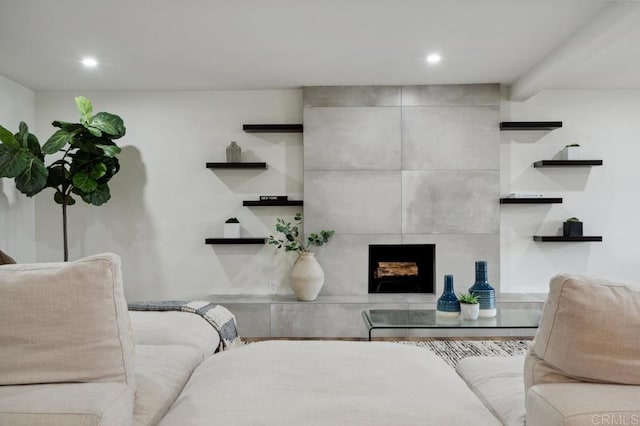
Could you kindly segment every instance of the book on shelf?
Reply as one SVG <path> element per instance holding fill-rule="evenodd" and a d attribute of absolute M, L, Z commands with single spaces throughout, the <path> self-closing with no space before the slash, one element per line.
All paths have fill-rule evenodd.
<path fill-rule="evenodd" d="M 288 196 L 284 195 L 261 195 L 259 198 L 260 201 L 284 201 L 288 200 Z"/>
<path fill-rule="evenodd" d="M 534 193 L 523 193 L 513 192 L 509 194 L 508 194 L 506 198 L 540 198 L 544 197 L 544 194 Z"/>

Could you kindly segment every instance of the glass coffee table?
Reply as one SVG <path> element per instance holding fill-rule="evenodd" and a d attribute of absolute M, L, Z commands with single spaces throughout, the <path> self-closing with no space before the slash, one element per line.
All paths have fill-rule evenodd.
<path fill-rule="evenodd" d="M 448 318 L 436 317 L 436 310 L 404 310 L 372 309 L 362 311 L 363 318 L 368 329 L 369 341 L 371 341 L 372 331 L 378 329 L 480 329 L 503 328 L 537 328 L 540 322 L 541 310 L 535 309 L 498 309 L 496 317 L 490 318 L 478 318 L 478 320 L 464 320 L 460 318 Z"/>

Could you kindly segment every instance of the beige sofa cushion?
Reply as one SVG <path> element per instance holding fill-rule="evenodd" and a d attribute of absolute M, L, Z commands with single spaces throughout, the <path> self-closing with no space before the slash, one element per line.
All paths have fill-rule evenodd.
<path fill-rule="evenodd" d="M 160 424 L 162 426 L 196 426 L 213 424 L 238 426 L 333 425 L 431 425 L 464 426 L 497 425 L 501 424 L 464 383 L 441 358 L 420 348 L 384 342 L 306 341 L 265 341 L 210 356 L 196 368 L 186 386 Z"/>
<path fill-rule="evenodd" d="M 134 395 L 132 390 L 122 383 L 64 383 L 62 384 L 32 385 L 0 386 L 0 425 L 13 426 L 121 426 L 132 424 Z"/>
<path fill-rule="evenodd" d="M 180 345 L 137 345 L 136 350 L 136 401 L 134 413 L 134 426 L 155 425 L 161 420 L 182 390 L 191 375 L 192 371 L 202 362 L 204 355 L 200 350 L 192 347 Z M 211 381 L 214 386 L 218 378 L 211 377 Z"/>
<path fill-rule="evenodd" d="M 524 360 L 524 356 L 509 356 L 507 357 L 468 357 L 463 359 L 457 364 L 456 371 L 484 404 L 504 425 L 509 426 L 524 425 L 526 416 L 524 398 L 523 376 L 522 372 Z"/>
<path fill-rule="evenodd" d="M 123 291 L 119 257 L 113 254 L 101 254 L 69 263 L 25 264 L 0 266 L 0 360 L 0 385 L 66 382 L 124 382 L 134 389 L 134 343 Z"/>
<path fill-rule="evenodd" d="M 635 386 L 587 383 L 567 383 L 565 384 L 547 384 L 535 386 L 528 390 L 526 402 L 527 418 L 526 426 L 571 426 L 594 425 L 640 425 L 640 387 Z"/>
<path fill-rule="evenodd" d="M 544 308 L 539 329 L 531 349 L 531 354 L 544 362 L 544 368 L 549 367 L 564 376 L 584 381 L 627 384 L 640 384 L 640 340 L 637 335 L 640 328 L 640 289 L 596 277 L 573 275 L 559 275 L 551 279 L 549 296 Z M 534 375 L 530 370 L 525 372 L 528 387 L 542 382 L 535 377 L 553 377 L 550 372 Z M 528 361 L 529 368 L 542 366 L 533 358 Z"/>
<path fill-rule="evenodd" d="M 220 343 L 220 336 L 214 327 L 198 314 L 176 311 L 128 311 L 134 331 L 137 345 L 186 345 L 196 348 L 206 355 L 211 355 L 217 350 Z"/>

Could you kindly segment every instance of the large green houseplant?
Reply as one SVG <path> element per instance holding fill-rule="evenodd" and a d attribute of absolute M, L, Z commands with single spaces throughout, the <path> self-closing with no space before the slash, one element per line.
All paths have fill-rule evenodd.
<path fill-rule="evenodd" d="M 16 188 L 30 198 L 47 187 L 54 188 L 54 201 L 62 207 L 64 260 L 68 261 L 67 207 L 75 204 L 77 196 L 87 203 L 98 206 L 107 202 L 111 197 L 108 182 L 119 170 L 120 166 L 116 155 L 122 151 L 113 140 L 123 137 L 126 131 L 123 121 L 119 116 L 104 112 L 94 114 L 91 102 L 86 97 L 76 97 L 75 101 L 80 114 L 80 123 L 55 121 L 51 124 L 59 129 L 41 146 L 36 136 L 30 132 L 26 123 L 21 122 L 17 133 L 13 133 L 0 125 L 0 177 L 15 178 Z M 49 165 L 45 165 L 45 158 L 48 154 L 54 157 Z"/>

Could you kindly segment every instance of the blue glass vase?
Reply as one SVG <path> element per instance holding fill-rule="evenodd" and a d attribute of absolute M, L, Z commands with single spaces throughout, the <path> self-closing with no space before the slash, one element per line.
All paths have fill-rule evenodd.
<path fill-rule="evenodd" d="M 453 275 L 444 275 L 444 290 L 441 297 L 437 301 L 437 315 L 443 317 L 449 317 L 453 318 L 458 317 L 460 310 L 460 303 L 454 292 Z"/>
<path fill-rule="evenodd" d="M 484 317 L 486 318 L 495 317 L 497 313 L 496 308 L 495 291 L 488 281 L 488 276 L 487 261 L 475 261 L 475 282 L 472 287 L 469 288 L 469 293 L 478 297 L 480 308 L 479 317 Z"/>

